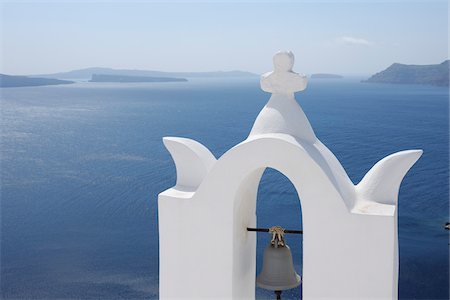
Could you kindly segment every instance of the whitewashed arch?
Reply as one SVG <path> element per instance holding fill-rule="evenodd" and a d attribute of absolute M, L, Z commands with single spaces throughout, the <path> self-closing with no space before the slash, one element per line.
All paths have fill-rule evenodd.
<path fill-rule="evenodd" d="M 199 186 L 186 188 L 182 183 L 160 194 L 159 200 L 160 242 L 160 290 L 162 298 L 197 297 L 254 298 L 256 234 L 245 231 L 247 227 L 256 226 L 256 198 L 258 185 L 265 167 L 270 167 L 284 174 L 294 185 L 301 199 L 303 218 L 303 295 L 305 299 L 319 297 L 356 297 L 363 298 L 372 297 L 395 298 L 397 293 L 396 281 L 397 273 L 397 227 L 395 207 L 386 204 L 372 203 L 374 212 L 356 213 L 349 211 L 336 184 L 332 181 L 333 174 L 320 166 L 311 151 L 291 136 L 280 133 L 248 140 L 231 149 L 218 160 Z M 392 158 L 406 167 L 402 170 L 404 174 L 420 156 L 420 151 L 404 151 L 387 158 L 389 162 Z M 174 151 L 175 147 L 168 146 L 175 161 L 185 161 L 177 157 L 185 154 Z M 186 139 L 165 139 L 166 144 L 185 144 Z M 401 180 L 391 184 L 399 186 Z M 177 170 L 181 168 L 177 163 Z"/>

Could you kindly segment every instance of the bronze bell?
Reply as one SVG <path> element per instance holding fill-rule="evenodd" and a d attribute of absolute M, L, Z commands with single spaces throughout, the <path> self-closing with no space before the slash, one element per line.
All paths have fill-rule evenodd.
<path fill-rule="evenodd" d="M 280 297 L 281 291 L 294 288 L 301 284 L 301 277 L 296 272 L 294 268 L 292 256 L 290 249 L 285 243 L 284 238 L 284 229 L 278 226 L 274 226 L 268 231 L 272 233 L 272 239 L 269 244 L 264 250 L 262 270 L 256 280 L 257 285 L 262 288 L 275 291 L 278 297 Z"/>

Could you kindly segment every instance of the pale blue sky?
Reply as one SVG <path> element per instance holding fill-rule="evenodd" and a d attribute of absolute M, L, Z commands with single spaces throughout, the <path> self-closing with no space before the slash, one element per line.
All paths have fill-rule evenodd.
<path fill-rule="evenodd" d="M 295 71 L 305 73 L 325 72 L 344 74 L 369 74 L 382 70 L 394 62 L 413 64 L 439 63 L 448 58 L 448 2 L 444 0 L 399 1 L 223 1 L 11 1 L 1 0 L 1 73 L 12 74 L 33 74 L 57 72 L 94 66 L 172 71 L 244 70 L 259 73 L 272 69 L 271 58 L 274 52 L 281 49 L 292 50 L 296 56 Z"/>

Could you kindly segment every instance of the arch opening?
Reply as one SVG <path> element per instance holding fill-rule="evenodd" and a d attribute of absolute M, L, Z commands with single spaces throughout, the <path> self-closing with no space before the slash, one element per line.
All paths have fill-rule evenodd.
<path fill-rule="evenodd" d="M 277 225 L 287 229 L 302 229 L 302 217 L 301 202 L 295 186 L 285 175 L 273 168 L 266 168 L 259 182 L 256 204 L 256 210 L 257 226 L 261 228 L 267 228 Z M 303 240 L 302 235 L 290 234 L 286 236 L 286 242 L 289 246 L 291 250 L 295 269 L 300 276 L 302 276 L 303 254 Z M 270 234 L 260 233 L 257 235 L 256 258 L 256 275 L 261 271 L 264 250 L 268 243 L 270 238 Z M 284 291 L 282 298 L 287 299 L 302 299 L 302 284 L 294 289 Z M 273 292 L 256 287 L 255 294 L 257 299 L 270 299 L 274 297 Z"/>
<path fill-rule="evenodd" d="M 265 290 L 256 286 L 256 277 L 261 270 L 264 250 L 270 239 L 270 235 L 265 233 L 247 232 L 246 227 L 252 227 L 267 228 L 278 225 L 284 228 L 303 230 L 303 216 L 298 183 L 293 181 L 292 174 L 286 174 L 282 168 L 268 164 L 263 167 L 255 169 L 244 177 L 235 193 L 234 200 L 234 219 L 233 250 L 234 254 L 233 265 L 233 297 L 240 299 L 272 299 L 275 294 L 271 291 Z M 304 252 L 303 243 L 304 235 L 288 234 L 285 239 L 291 250 L 295 270 L 302 278 L 302 283 L 298 288 L 283 291 L 284 299 L 302 299 L 303 289 Z"/>

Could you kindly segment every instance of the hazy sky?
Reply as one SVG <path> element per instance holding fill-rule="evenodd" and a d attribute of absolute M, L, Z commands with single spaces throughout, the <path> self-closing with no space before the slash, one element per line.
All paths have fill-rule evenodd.
<path fill-rule="evenodd" d="M 295 71 L 308 74 L 318 72 L 349 74 L 369 74 L 382 70 L 394 62 L 413 64 L 439 63 L 448 58 L 448 4 L 447 0 L 394 1 L 209 1 L 39 1 L 1 0 L 1 64 L 0 73 L 13 74 L 33 74 L 57 72 L 94 66 L 171 71 L 245 70 L 260 73 L 272 69 L 271 60 L 273 53 L 281 49 L 292 50 L 296 57 Z"/>

